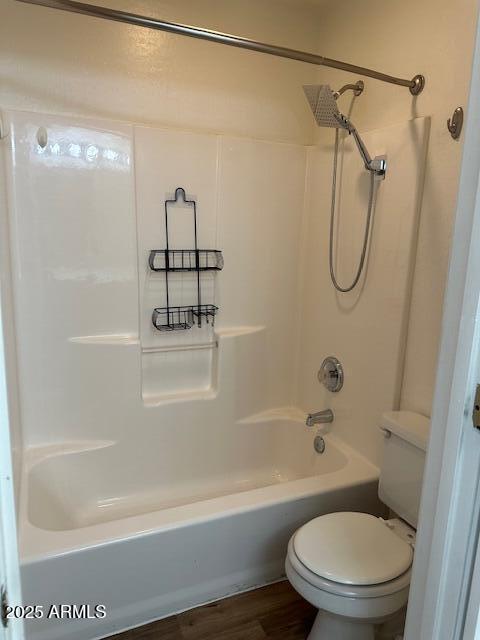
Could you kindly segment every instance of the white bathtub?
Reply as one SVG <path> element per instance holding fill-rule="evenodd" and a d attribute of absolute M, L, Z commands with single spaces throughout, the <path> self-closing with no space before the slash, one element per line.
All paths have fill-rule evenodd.
<path fill-rule="evenodd" d="M 213 438 L 206 448 L 212 455 L 199 455 L 188 439 L 177 432 L 177 446 L 184 448 L 174 461 L 160 442 L 145 444 L 73 443 L 59 451 L 58 447 L 40 449 L 30 452 L 26 465 L 21 504 L 21 540 L 25 603 L 44 605 L 71 603 L 107 606 L 105 619 L 77 620 L 42 619 L 28 623 L 28 637 L 37 640 L 88 640 L 118 632 L 224 596 L 281 578 L 288 539 L 297 527 L 314 516 L 337 510 L 360 510 L 378 514 L 380 507 L 377 498 L 378 469 L 330 434 L 326 438 L 326 451 L 322 456 L 313 450 L 314 430 L 308 430 L 298 419 L 268 419 L 240 422 L 219 448 Z"/>

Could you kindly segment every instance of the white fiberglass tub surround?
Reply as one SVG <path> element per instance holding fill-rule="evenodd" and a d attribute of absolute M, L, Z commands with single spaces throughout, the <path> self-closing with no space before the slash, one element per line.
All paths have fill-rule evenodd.
<path fill-rule="evenodd" d="M 330 434 L 326 436 L 326 453 L 318 455 L 313 448 L 315 430 L 307 429 L 301 419 L 290 414 L 278 415 L 235 425 L 235 433 L 227 428 L 229 442 L 220 443 L 225 455 L 199 461 L 194 448 L 185 450 L 184 459 L 174 461 L 138 446 L 133 452 L 117 445 L 81 451 L 37 451 L 26 474 L 22 517 L 25 594 L 26 601 L 42 599 L 42 604 L 67 601 L 106 604 L 107 616 L 104 620 L 43 620 L 30 623 L 30 637 L 42 640 L 84 640 L 99 637 L 282 577 L 286 543 L 295 529 L 313 517 L 339 509 L 378 512 L 377 469 Z"/>
<path fill-rule="evenodd" d="M 16 363 L 24 448 L 20 527 L 26 602 L 106 604 L 105 620 L 37 620 L 28 626 L 31 640 L 90 640 L 282 577 L 288 539 L 297 527 L 319 514 L 345 509 L 377 513 L 377 467 L 381 436 L 376 426 L 384 410 L 397 407 L 420 196 L 420 173 L 429 126 L 421 119 L 365 135 L 371 154 L 389 156 L 389 173 L 379 192 L 367 277 L 358 293 L 338 301 L 328 281 L 328 252 L 317 249 L 317 238 L 325 242 L 331 178 L 331 150 L 103 121 L 9 112 L 5 163 L 16 344 Z M 148 270 L 149 250 L 165 247 L 163 205 L 178 186 L 197 202 L 199 246 L 222 250 L 226 265 L 219 274 L 206 274 L 202 300 L 220 307 L 216 324 L 188 331 L 156 332 L 151 323 L 152 309 L 165 303 L 164 276 Z M 356 187 L 349 193 L 343 254 L 352 258 L 368 194 L 361 165 L 347 143 L 342 176 Z M 323 456 L 313 452 L 314 429 L 306 428 L 297 406 L 313 411 L 331 407 L 336 417 Z M 342 361 L 348 378 L 340 394 L 327 394 L 315 376 L 323 357 L 334 354 Z M 172 291 L 176 304 L 191 304 L 192 281 L 182 274 L 172 274 Z M 190 247 L 191 214 L 176 210 L 176 247 Z M 364 363 L 380 373 L 373 390 Z M 38 128 L 47 130 L 47 146 L 38 145 Z"/>

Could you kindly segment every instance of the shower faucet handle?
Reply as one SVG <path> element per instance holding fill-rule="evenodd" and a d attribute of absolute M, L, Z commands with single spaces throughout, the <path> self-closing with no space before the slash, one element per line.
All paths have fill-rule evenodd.
<path fill-rule="evenodd" d="M 344 371 L 341 362 L 334 356 L 329 356 L 324 359 L 317 374 L 318 381 L 324 385 L 330 392 L 337 392 L 342 389 L 344 381 Z"/>

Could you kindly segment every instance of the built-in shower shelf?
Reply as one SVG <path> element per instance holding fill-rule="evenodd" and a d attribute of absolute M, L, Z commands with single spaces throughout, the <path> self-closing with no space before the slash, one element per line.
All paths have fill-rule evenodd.
<path fill-rule="evenodd" d="M 162 249 L 155 249 L 150 251 L 149 260 L 149 266 L 152 271 L 163 272 L 218 271 L 222 270 L 224 265 L 223 257 L 221 251 L 212 249 L 176 249 L 172 250 Z"/>
<path fill-rule="evenodd" d="M 202 317 L 209 324 L 214 325 L 216 314 L 219 308 L 214 305 L 208 304 L 206 305 L 176 306 L 172 306 L 154 309 L 152 316 L 152 322 L 156 329 L 160 331 L 165 331 L 186 330 L 190 329 L 195 325 L 201 326 Z"/>

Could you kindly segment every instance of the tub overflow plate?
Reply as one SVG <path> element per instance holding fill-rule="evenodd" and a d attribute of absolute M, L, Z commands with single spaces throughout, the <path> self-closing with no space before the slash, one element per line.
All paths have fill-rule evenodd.
<path fill-rule="evenodd" d="M 314 448 L 317 453 L 322 454 L 324 453 L 325 449 L 325 442 L 323 437 L 319 435 L 317 435 L 314 440 Z"/>

